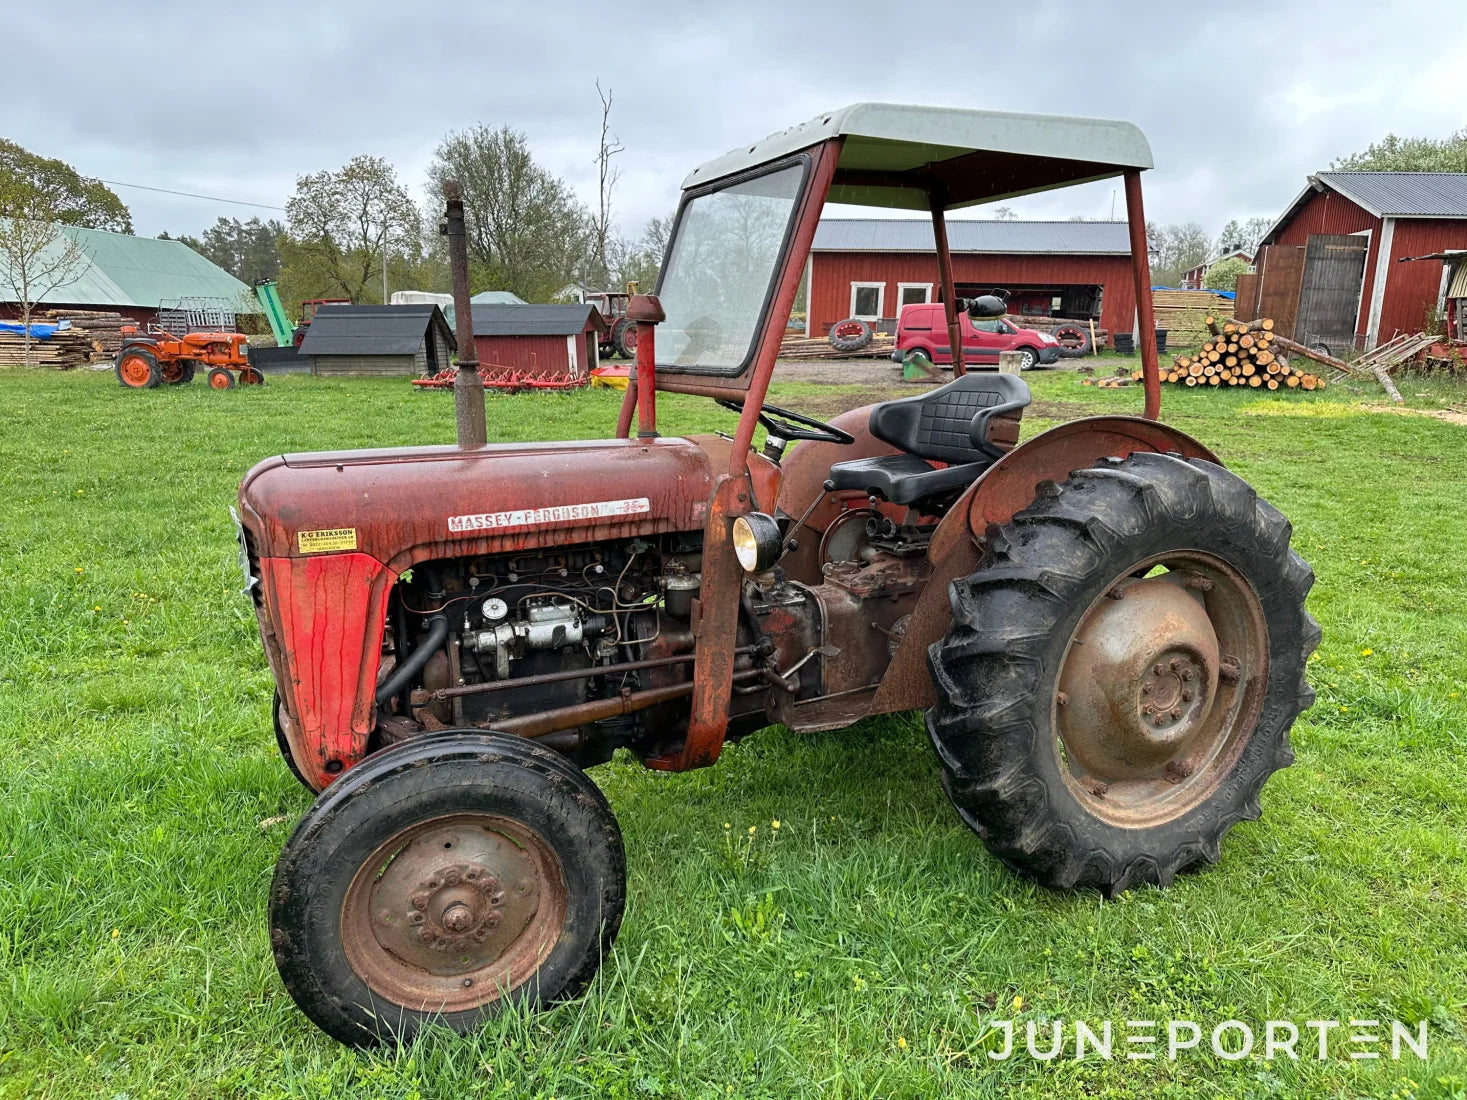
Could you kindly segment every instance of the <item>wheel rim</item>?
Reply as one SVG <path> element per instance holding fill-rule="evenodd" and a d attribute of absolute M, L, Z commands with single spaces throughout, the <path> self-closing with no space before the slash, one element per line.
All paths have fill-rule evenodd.
<path fill-rule="evenodd" d="M 1246 579 L 1220 559 L 1197 550 L 1155 556 L 1127 571 L 1082 616 L 1062 660 L 1053 707 L 1055 745 L 1065 783 L 1091 814 L 1122 827 L 1149 827 L 1178 818 L 1207 800 L 1236 762 L 1258 720 L 1267 680 L 1267 634 L 1261 603 Z"/>
<path fill-rule="evenodd" d="M 145 386 L 152 373 L 151 366 L 143 357 L 135 355 L 123 357 L 119 365 L 119 371 L 125 383 L 130 386 L 140 387 Z"/>
<path fill-rule="evenodd" d="M 857 322 L 848 321 L 839 323 L 833 328 L 833 334 L 839 337 L 859 337 L 863 332 L 861 325 Z"/>
<path fill-rule="evenodd" d="M 1021 364 L 1024 369 L 1032 368 L 1036 361 L 1034 354 L 1025 350 L 1022 354 Z"/>
<path fill-rule="evenodd" d="M 212 388 L 225 389 L 230 388 L 231 379 L 227 372 L 216 371 L 210 374 L 209 383 Z"/>
<path fill-rule="evenodd" d="M 401 1007 L 453 1013 L 480 1007 L 529 981 L 558 941 L 568 904 L 561 864 L 543 837 L 516 821 L 489 814 L 460 814 L 431 819 L 397 832 L 361 865 L 346 893 L 341 918 L 342 943 L 349 964 L 374 993 Z"/>

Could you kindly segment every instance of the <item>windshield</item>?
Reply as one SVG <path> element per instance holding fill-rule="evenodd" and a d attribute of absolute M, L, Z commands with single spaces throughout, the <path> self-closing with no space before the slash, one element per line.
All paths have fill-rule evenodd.
<path fill-rule="evenodd" d="M 656 356 L 659 370 L 738 374 L 746 367 L 776 271 L 804 177 L 805 164 L 797 163 L 692 199 L 682 211 L 659 286 L 659 297 L 667 319 L 656 328 Z"/>

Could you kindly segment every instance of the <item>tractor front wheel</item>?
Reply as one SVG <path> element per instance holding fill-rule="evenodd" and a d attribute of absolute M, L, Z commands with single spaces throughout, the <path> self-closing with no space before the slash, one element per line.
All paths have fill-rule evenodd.
<path fill-rule="evenodd" d="M 118 380 L 124 387 L 137 389 L 158 387 L 163 379 L 157 358 L 151 351 L 140 348 L 131 348 L 123 350 L 116 361 L 115 372 Z"/>
<path fill-rule="evenodd" d="M 207 377 L 209 387 L 215 389 L 233 389 L 236 384 L 233 373 L 225 367 L 215 367 L 210 370 Z"/>
<path fill-rule="evenodd" d="M 950 586 L 954 621 L 947 637 L 929 650 L 938 701 L 928 714 L 928 729 L 943 766 L 945 788 L 960 814 L 1006 864 L 1052 887 L 1093 886 L 1111 895 L 1145 883 L 1164 885 L 1192 864 L 1217 861 L 1222 837 L 1240 820 L 1260 817 L 1260 789 L 1271 774 L 1293 761 L 1288 729 L 1314 698 L 1303 672 L 1321 632 L 1303 605 L 1314 574 L 1289 545 L 1290 523 L 1242 480 L 1214 463 L 1139 452 L 1074 472 L 1062 485 L 1042 481 L 1037 499 L 1004 526 L 989 529 L 981 568 Z"/>
<path fill-rule="evenodd" d="M 246 366 L 239 371 L 239 380 L 241 384 L 248 385 L 265 385 L 265 379 L 263 373 L 257 368 L 250 366 Z"/>
<path fill-rule="evenodd" d="M 608 802 L 587 776 L 557 753 L 516 737 L 460 731 L 407 741 L 370 756 L 327 787 L 295 830 L 280 856 L 271 890 L 270 921 L 275 960 L 286 988 L 305 1014 L 340 1042 L 361 1046 L 385 1040 L 407 1041 L 432 1021 L 466 1034 L 507 1003 L 532 1007 L 578 995 L 612 947 L 621 920 L 625 895 L 625 859 L 620 832 Z"/>

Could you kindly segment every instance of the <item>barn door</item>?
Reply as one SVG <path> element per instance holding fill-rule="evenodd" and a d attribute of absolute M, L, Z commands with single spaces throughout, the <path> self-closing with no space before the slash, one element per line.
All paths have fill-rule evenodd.
<path fill-rule="evenodd" d="M 1369 239 L 1368 235 L 1332 235 L 1318 234 L 1308 239 L 1295 339 L 1305 343 L 1324 342 L 1333 349 L 1354 347 Z"/>
<path fill-rule="evenodd" d="M 1286 337 L 1296 338 L 1295 328 L 1303 276 L 1305 247 L 1290 245 L 1273 245 L 1262 248 L 1254 263 L 1259 277 L 1256 315 L 1261 318 L 1272 318 L 1275 322 L 1274 332 Z"/>

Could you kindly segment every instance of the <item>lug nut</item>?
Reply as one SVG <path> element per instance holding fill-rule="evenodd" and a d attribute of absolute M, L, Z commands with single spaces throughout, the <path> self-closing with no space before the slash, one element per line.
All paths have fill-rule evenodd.
<path fill-rule="evenodd" d="M 1184 691 L 1181 696 L 1182 700 L 1185 702 L 1190 702 L 1193 698 L 1193 693 L 1190 691 Z"/>
<path fill-rule="evenodd" d="M 1149 695 L 1152 691 L 1152 685 L 1148 682 L 1142 684 L 1141 689 L 1141 693 L 1144 695 Z"/>
<path fill-rule="evenodd" d="M 1192 668 L 1186 668 L 1181 672 L 1180 676 L 1183 681 L 1192 681 L 1194 674 Z"/>
<path fill-rule="evenodd" d="M 1163 674 L 1166 670 L 1165 666 L 1161 662 L 1157 662 L 1153 668 L 1153 672 L 1157 675 Z"/>
<path fill-rule="evenodd" d="M 1155 713 L 1155 707 L 1149 703 L 1143 707 L 1143 714 L 1150 715 Z"/>
<path fill-rule="evenodd" d="M 1178 708 L 1174 708 L 1170 713 L 1171 718 L 1174 720 L 1180 719 L 1182 715 L 1182 711 Z"/>

